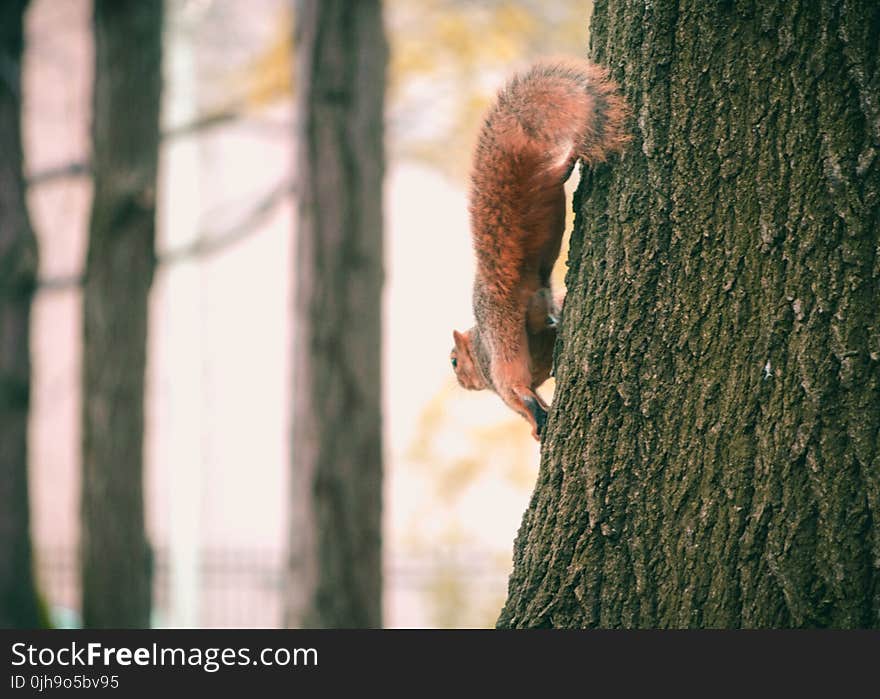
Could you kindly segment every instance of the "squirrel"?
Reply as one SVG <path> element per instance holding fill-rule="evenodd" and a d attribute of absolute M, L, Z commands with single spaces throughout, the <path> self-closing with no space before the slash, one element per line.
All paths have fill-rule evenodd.
<path fill-rule="evenodd" d="M 625 102 L 605 69 L 582 58 L 539 62 L 523 73 L 517 74 L 500 90 L 485 119 L 474 151 L 469 198 L 470 224 L 476 258 L 476 273 L 473 286 L 473 309 L 477 325 L 464 332 L 453 331 L 454 346 L 449 357 L 460 386 L 472 390 L 490 389 L 531 424 L 534 439 L 540 440 L 546 422 L 548 406 L 535 390 L 551 375 L 559 312 L 551 287 L 550 274 L 560 251 L 565 219 L 565 196 L 563 186 L 580 158 L 590 167 L 621 151 L 630 138 L 623 127 L 629 112 Z"/>

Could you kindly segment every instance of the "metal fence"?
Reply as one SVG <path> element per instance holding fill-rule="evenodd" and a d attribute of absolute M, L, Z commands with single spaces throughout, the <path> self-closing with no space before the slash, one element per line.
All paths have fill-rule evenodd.
<path fill-rule="evenodd" d="M 505 594 L 509 564 L 496 552 L 444 550 L 425 555 L 391 556 L 384 569 L 385 623 L 395 626 L 476 627 L 492 625 Z M 283 621 L 284 556 L 282 552 L 251 549 L 205 549 L 200 555 L 199 626 L 203 628 L 278 628 Z M 40 588 L 48 603 L 53 621 L 57 626 L 74 627 L 79 625 L 79 571 L 76 551 L 70 548 L 42 549 L 37 552 L 37 572 Z M 153 627 L 166 627 L 169 621 L 170 581 L 167 551 L 154 550 Z"/>

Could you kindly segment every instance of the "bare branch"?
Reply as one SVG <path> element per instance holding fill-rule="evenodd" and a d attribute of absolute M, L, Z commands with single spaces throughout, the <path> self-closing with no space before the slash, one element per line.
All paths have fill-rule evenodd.
<path fill-rule="evenodd" d="M 200 116 L 191 122 L 182 124 L 163 130 L 161 137 L 164 140 L 188 136 L 199 132 L 237 120 L 243 116 L 243 111 L 239 108 L 231 108 Z"/>
<path fill-rule="evenodd" d="M 50 292 L 65 291 L 70 289 L 79 288 L 83 285 L 84 279 L 83 274 L 73 275 L 46 278 L 37 280 L 37 292 Z"/>
<path fill-rule="evenodd" d="M 258 231 L 261 224 L 265 222 L 279 205 L 294 191 L 293 180 L 284 180 L 263 197 L 238 221 L 224 230 L 219 231 L 201 231 L 196 241 L 191 244 L 161 253 L 157 259 L 157 265 L 168 265 L 189 259 L 204 257 L 216 254 L 249 237 Z M 37 286 L 38 292 L 58 292 L 81 287 L 85 278 L 81 274 L 40 279 Z"/>
<path fill-rule="evenodd" d="M 293 192 L 293 185 L 291 181 L 283 181 L 265 196 L 239 221 L 222 232 L 216 233 L 202 232 L 197 239 L 191 244 L 162 253 L 158 258 L 158 264 L 172 264 L 193 257 L 204 257 L 218 253 L 253 234 L 258 228 L 273 212 L 276 207 Z"/>
<path fill-rule="evenodd" d="M 235 107 L 201 116 L 191 122 L 171 127 L 162 132 L 161 139 L 166 140 L 190 136 L 211 128 L 231 122 L 243 117 L 243 108 Z M 29 187 L 36 186 L 59 180 L 91 175 L 91 167 L 87 161 L 79 161 L 53 167 L 34 173 L 26 179 Z"/>
<path fill-rule="evenodd" d="M 46 169 L 33 174 L 27 178 L 27 183 L 28 187 L 33 187 L 57 180 L 90 175 L 91 171 L 90 165 L 85 162 L 75 162 Z"/>

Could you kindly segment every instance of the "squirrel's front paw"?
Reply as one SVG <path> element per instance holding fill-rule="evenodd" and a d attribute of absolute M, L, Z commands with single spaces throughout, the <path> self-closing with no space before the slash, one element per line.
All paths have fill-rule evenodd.
<path fill-rule="evenodd" d="M 504 397 L 505 401 L 518 413 L 522 415 L 532 426 L 532 436 L 540 442 L 547 420 L 547 404 L 541 399 L 539 395 L 529 388 L 510 389 L 509 395 Z"/>
<path fill-rule="evenodd" d="M 545 428 L 548 414 L 546 409 L 539 402 L 535 397 L 530 396 L 522 398 L 523 403 L 529 412 L 533 426 L 532 435 L 536 440 L 541 441 Z"/>

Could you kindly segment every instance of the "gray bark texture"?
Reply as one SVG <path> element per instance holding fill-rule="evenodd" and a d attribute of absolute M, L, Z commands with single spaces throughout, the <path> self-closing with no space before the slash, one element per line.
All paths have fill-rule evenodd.
<path fill-rule="evenodd" d="M 379 627 L 382 622 L 382 373 L 381 369 L 383 253 L 382 238 L 382 182 L 385 168 L 383 114 L 387 53 L 380 1 L 355 2 L 340 0 L 305 0 L 296 4 L 297 176 L 297 235 L 295 267 L 291 542 L 286 612 L 288 625 L 302 627 Z"/>
<path fill-rule="evenodd" d="M 880 627 L 880 212 L 880 6 L 871 0 L 738 2 L 604 0 L 596 3 L 591 32 L 592 56 L 611 69 L 631 104 L 633 141 L 622 158 L 585 176 L 575 200 L 576 224 L 571 246 L 563 324 L 557 351 L 557 385 L 536 488 L 518 536 L 507 601 L 497 625 L 505 627 Z"/>
<path fill-rule="evenodd" d="M 143 490 L 144 386 L 148 297 L 154 269 L 154 231 L 160 108 L 162 0 L 96 0 L 94 9 L 95 75 L 92 128 L 94 189 L 84 290 L 82 535 L 81 549 L 83 622 L 86 627 L 149 627 L 151 591 L 150 551 L 145 532 Z"/>
<path fill-rule="evenodd" d="M 380 1 L 306 0 L 296 3 L 297 183 L 297 236 L 295 264 L 292 486 L 289 577 L 286 605 L 287 624 L 300 627 L 377 627 L 381 625 L 381 513 L 382 463 L 381 296 L 383 280 L 382 187 L 384 170 L 383 113 L 387 51 Z"/>
<path fill-rule="evenodd" d="M 0 628 L 34 628 L 39 622 L 32 567 L 28 483 L 28 415 L 30 392 L 30 314 L 38 266 L 37 244 L 30 222 L 26 205 L 21 134 L 23 22 L 27 1 L 8 0 L 0 4 L 0 555 Z"/>

